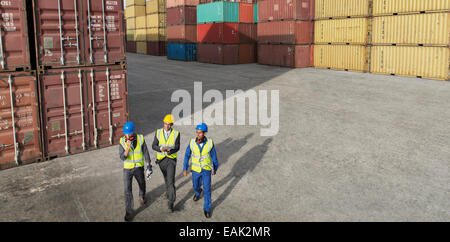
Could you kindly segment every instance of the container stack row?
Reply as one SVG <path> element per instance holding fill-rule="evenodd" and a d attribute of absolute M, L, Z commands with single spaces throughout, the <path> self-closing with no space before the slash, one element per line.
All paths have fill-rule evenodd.
<path fill-rule="evenodd" d="M 258 17 L 257 32 L 258 50 L 257 54 L 258 58 L 258 63 L 269 65 L 289 67 L 308 67 L 312 66 L 312 52 L 314 21 L 314 0 L 260 0 L 258 3 Z"/>
<path fill-rule="evenodd" d="M 0 5 L 0 10 L 2 21 L 0 35 L 0 60 L 1 64 L 0 81 L 0 169 L 10 168 L 19 165 L 77 153 L 117 144 L 121 134 L 121 129 L 128 118 L 127 75 L 125 53 L 124 15 L 121 1 L 83 0 L 60 0 L 56 1 L 36 0 L 31 1 L 19 0 Z"/>
<path fill-rule="evenodd" d="M 197 6 L 197 24 L 198 60 L 199 62 L 219 64 L 239 64 L 252 63 L 256 62 L 256 38 L 255 7 L 257 5 L 250 1 L 235 2 L 225 1 L 210 2 L 212 3 L 201 4 Z"/>
<path fill-rule="evenodd" d="M 167 14 L 167 58 L 172 60 L 191 61 L 197 61 L 197 37 L 196 8 L 200 1 L 198 0 L 166 0 Z"/>
<path fill-rule="evenodd" d="M 413 1 L 401 0 L 381 1 L 383 0 L 373 0 L 372 39 L 372 45 L 370 67 L 371 72 L 381 74 L 420 77 L 432 79 L 445 80 L 449 80 L 449 59 L 450 13 L 449 15 L 450 4 L 450 0 L 417 0 Z"/>
<path fill-rule="evenodd" d="M 146 8 L 146 0 L 127 0 L 126 3 L 125 13 L 126 23 L 126 39 L 127 41 L 126 48 L 128 52 L 146 54 Z"/>
<path fill-rule="evenodd" d="M 166 29 L 166 24 L 167 20 L 166 13 L 166 0 L 151 0 L 146 2 L 146 24 L 147 28 L 146 32 L 147 46 L 146 53 L 149 55 L 162 56 L 166 56 L 166 42 L 167 38 Z"/>
<path fill-rule="evenodd" d="M 371 20 L 370 18 L 371 0 L 315 0 L 315 19 L 314 42 L 314 67 L 319 68 L 325 68 L 339 70 L 345 70 L 365 72 L 369 71 L 370 30 Z"/>

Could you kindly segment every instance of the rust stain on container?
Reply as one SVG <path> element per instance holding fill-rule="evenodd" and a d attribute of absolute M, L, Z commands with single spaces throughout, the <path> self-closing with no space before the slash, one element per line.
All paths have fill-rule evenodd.
<path fill-rule="evenodd" d="M 18 0 L 14 1 L 2 1 L 0 5 L 1 22 L 0 31 L 0 72 L 9 71 L 29 71 L 31 67 L 30 60 L 30 52 L 28 38 L 28 27 L 25 0 Z"/>
<path fill-rule="evenodd" d="M 0 170 L 13 167 L 21 164 L 25 164 L 41 160 L 42 152 L 40 140 L 41 140 L 39 118 L 39 112 L 37 94 L 36 79 L 34 73 L 17 72 L 15 73 L 1 73 L 0 76 L 0 164 Z"/>

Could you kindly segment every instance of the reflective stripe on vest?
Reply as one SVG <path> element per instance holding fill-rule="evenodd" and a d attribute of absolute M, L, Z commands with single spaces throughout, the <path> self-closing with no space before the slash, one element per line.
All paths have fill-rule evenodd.
<path fill-rule="evenodd" d="M 213 142 L 212 139 L 208 139 L 206 143 L 205 143 L 201 152 L 199 147 L 196 143 L 195 139 L 191 139 L 190 143 L 190 147 L 192 154 L 192 163 L 191 170 L 200 173 L 202 169 L 207 170 L 212 170 L 212 161 L 210 156 L 210 152 L 213 146 Z"/>
<path fill-rule="evenodd" d="M 173 129 L 171 131 L 169 135 L 168 140 L 166 140 L 163 129 L 158 129 L 157 131 L 157 135 L 159 142 L 159 146 L 168 147 L 172 149 L 175 147 L 175 142 L 179 134 L 179 132 Z M 173 159 L 177 158 L 177 152 L 170 155 L 168 155 L 168 152 L 157 152 L 157 160 L 161 160 L 165 158 L 166 157 Z"/>
<path fill-rule="evenodd" d="M 144 167 L 144 155 L 141 148 L 143 144 L 144 140 L 143 135 L 137 135 L 137 145 L 134 149 L 130 148 L 130 150 L 126 159 L 124 162 L 124 169 L 132 169 L 136 167 Z M 120 143 L 125 150 L 126 150 L 127 146 L 125 141 L 125 137 L 120 138 Z"/>

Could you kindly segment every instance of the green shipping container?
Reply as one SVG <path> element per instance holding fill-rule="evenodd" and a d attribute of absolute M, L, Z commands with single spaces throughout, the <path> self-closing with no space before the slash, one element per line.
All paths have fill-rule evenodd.
<path fill-rule="evenodd" d="M 254 5 L 254 23 L 257 23 L 258 21 L 258 5 L 256 2 Z"/>
<path fill-rule="evenodd" d="M 197 24 L 210 23 L 221 23 L 225 22 L 232 23 L 239 23 L 239 2 L 231 2 L 219 1 L 221 2 L 216 2 L 204 4 L 197 5 Z"/>

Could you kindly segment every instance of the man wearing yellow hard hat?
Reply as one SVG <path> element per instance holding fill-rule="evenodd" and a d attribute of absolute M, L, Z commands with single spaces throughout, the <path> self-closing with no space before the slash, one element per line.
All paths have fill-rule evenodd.
<path fill-rule="evenodd" d="M 163 121 L 164 127 L 156 131 L 154 139 L 152 146 L 152 149 L 157 152 L 157 157 L 156 164 L 158 164 L 164 177 L 166 186 L 166 193 L 168 201 L 168 208 L 169 212 L 173 212 L 173 206 L 176 199 L 175 182 L 175 174 L 177 157 L 177 153 L 180 148 L 180 135 L 179 131 L 173 129 L 174 120 L 173 115 L 169 114 L 165 116 Z"/>

